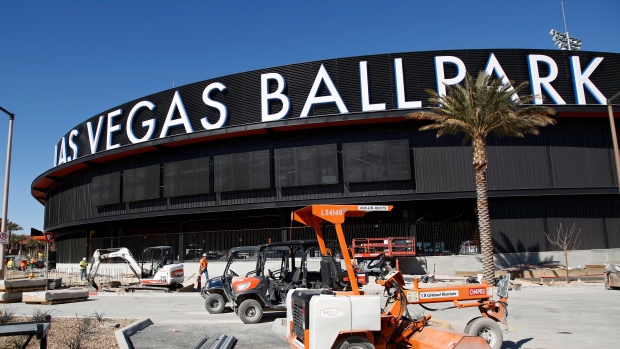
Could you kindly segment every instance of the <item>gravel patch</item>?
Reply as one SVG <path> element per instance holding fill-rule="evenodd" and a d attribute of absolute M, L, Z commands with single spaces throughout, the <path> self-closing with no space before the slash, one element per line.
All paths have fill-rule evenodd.
<path fill-rule="evenodd" d="M 100 321 L 95 317 L 54 317 L 52 314 L 52 321 L 48 335 L 48 349 L 119 349 L 115 335 L 115 331 L 131 324 L 137 319 L 121 319 L 105 318 Z M 9 337 L 0 337 L 0 348 L 19 348 L 27 340 L 28 336 L 13 336 Z M 40 343 L 34 336 L 26 348 L 29 349 L 38 349 Z M 31 321 L 30 317 L 16 316 L 10 323 Z"/>

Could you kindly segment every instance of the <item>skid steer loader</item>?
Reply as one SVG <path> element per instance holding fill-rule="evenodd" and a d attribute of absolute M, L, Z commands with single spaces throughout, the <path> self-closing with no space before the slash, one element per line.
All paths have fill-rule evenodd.
<path fill-rule="evenodd" d="M 290 290 L 287 296 L 287 338 L 292 348 L 309 349 L 349 349 L 452 348 L 501 348 L 503 335 L 497 322 L 506 323 L 507 291 L 509 279 L 504 279 L 499 288 L 498 299 L 492 300 L 494 286 L 485 283 L 445 287 L 419 288 L 416 279 L 413 289 L 405 288 L 404 278 L 400 271 L 391 269 L 385 262 L 385 256 L 381 255 L 359 267 L 377 276 L 376 283 L 383 286 L 387 297 L 386 303 L 382 305 L 382 298 L 378 295 L 364 295 L 355 281 L 354 270 L 348 251 L 342 228 L 345 217 L 360 217 L 371 211 L 389 211 L 393 206 L 329 205 L 312 205 L 294 212 L 293 219 L 314 228 L 322 253 L 327 253 L 321 228 L 323 220 L 334 224 L 341 251 L 351 282 L 351 291 L 340 291 L 304 289 Z M 465 333 L 429 326 L 430 315 L 414 318 L 407 309 L 407 304 L 427 304 L 451 301 L 455 308 L 477 307 L 482 315 L 470 321 L 466 327 Z"/>

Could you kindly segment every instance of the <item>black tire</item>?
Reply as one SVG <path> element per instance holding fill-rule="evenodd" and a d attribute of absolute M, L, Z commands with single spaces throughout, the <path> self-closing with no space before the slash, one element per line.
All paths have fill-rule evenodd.
<path fill-rule="evenodd" d="M 211 314 L 219 314 L 223 312 L 225 307 L 225 301 L 223 297 L 219 294 L 211 294 L 206 296 L 205 301 L 205 309 Z"/>
<path fill-rule="evenodd" d="M 336 347 L 339 349 L 375 349 L 375 346 L 371 343 L 365 338 L 360 336 L 352 336 L 347 338 L 345 338 L 342 342 L 341 341 L 339 346 Z"/>
<path fill-rule="evenodd" d="M 251 299 L 245 299 L 241 304 L 238 309 L 238 314 L 241 320 L 246 324 L 254 324 L 260 321 L 263 315 L 263 310 L 261 304 L 257 300 Z"/>
<path fill-rule="evenodd" d="M 465 333 L 470 335 L 482 337 L 492 349 L 501 349 L 503 342 L 503 333 L 500 327 L 497 322 L 492 319 L 485 317 L 478 317 L 471 320 L 466 326 L 464 332 Z"/>

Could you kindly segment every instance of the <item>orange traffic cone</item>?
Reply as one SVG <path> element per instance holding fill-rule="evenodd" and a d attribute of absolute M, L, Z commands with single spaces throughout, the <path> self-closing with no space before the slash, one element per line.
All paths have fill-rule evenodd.
<path fill-rule="evenodd" d="M 198 275 L 197 280 L 197 290 L 200 290 L 201 288 L 201 277 L 202 276 Z"/>

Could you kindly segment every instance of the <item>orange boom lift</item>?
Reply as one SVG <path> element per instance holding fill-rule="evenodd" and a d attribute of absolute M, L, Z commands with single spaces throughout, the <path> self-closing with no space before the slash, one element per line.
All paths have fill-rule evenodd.
<path fill-rule="evenodd" d="M 292 348 L 311 349 L 374 349 L 414 348 L 418 349 L 451 348 L 500 348 L 503 340 L 502 332 L 497 322 L 506 323 L 507 291 L 509 276 L 501 281 L 498 293 L 499 299 L 493 300 L 493 286 L 485 283 L 442 287 L 420 288 L 416 279 L 412 289 L 405 288 L 405 281 L 400 271 L 392 269 L 385 263 L 385 256 L 381 255 L 356 267 L 376 276 L 376 283 L 383 286 L 388 297 L 383 307 L 381 297 L 376 295 L 364 295 L 357 284 L 353 266 L 342 228 L 345 217 L 360 217 L 371 211 L 390 211 L 393 206 L 367 205 L 311 205 L 294 212 L 293 220 L 314 228 L 321 251 L 325 256 L 331 253 L 326 247 L 321 225 L 325 221 L 334 224 L 338 242 L 351 284 L 351 290 L 336 292 L 325 290 L 297 289 L 289 291 L 287 298 L 287 337 Z M 424 304 L 451 302 L 454 308 L 478 307 L 482 316 L 470 320 L 463 333 L 427 325 L 431 315 L 414 318 L 408 313 L 407 304 L 418 304 L 427 309 Z"/>

